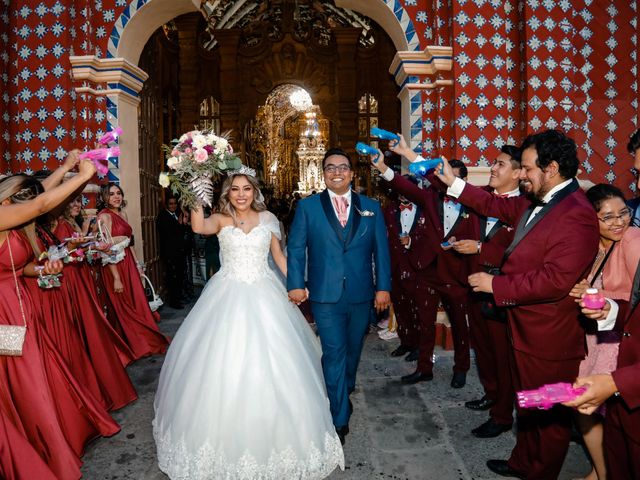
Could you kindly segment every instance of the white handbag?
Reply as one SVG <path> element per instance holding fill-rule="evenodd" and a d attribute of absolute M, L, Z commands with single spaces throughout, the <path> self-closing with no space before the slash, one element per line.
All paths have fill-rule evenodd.
<path fill-rule="evenodd" d="M 154 287 L 150 280 L 144 273 L 141 277 L 142 277 L 146 284 L 145 293 L 149 288 L 149 292 L 146 296 L 152 298 L 148 300 L 149 306 L 152 312 L 156 311 L 163 305 L 163 301 L 160 296 L 156 294 Z"/>

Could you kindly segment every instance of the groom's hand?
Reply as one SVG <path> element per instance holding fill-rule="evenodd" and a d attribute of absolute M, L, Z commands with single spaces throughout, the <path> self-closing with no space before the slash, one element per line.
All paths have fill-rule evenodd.
<path fill-rule="evenodd" d="M 391 301 L 390 298 L 390 293 L 387 291 L 377 291 L 375 297 L 374 304 L 377 312 L 383 311 L 389 307 Z"/>
<path fill-rule="evenodd" d="M 306 289 L 293 289 L 288 292 L 288 294 L 289 300 L 297 305 L 299 305 L 307 299 L 308 295 Z"/>

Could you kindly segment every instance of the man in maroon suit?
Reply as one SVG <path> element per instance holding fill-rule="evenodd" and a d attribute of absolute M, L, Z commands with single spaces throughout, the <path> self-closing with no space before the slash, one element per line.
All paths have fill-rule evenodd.
<path fill-rule="evenodd" d="M 637 306 L 640 298 L 640 264 L 636 272 L 630 302 L 616 302 L 610 299 L 603 310 L 594 310 L 583 308 L 582 312 L 589 318 L 600 321 L 605 320 L 624 319 L 623 323 L 624 327 L 618 355 L 617 369 L 610 374 L 594 375 L 576 379 L 575 386 L 587 387 L 587 391 L 578 398 L 565 404 L 576 408 L 583 414 L 593 414 L 601 404 L 607 401 L 607 409 L 604 427 L 604 445 L 608 479 L 616 480 L 632 480 L 640 478 L 640 310 Z"/>
<path fill-rule="evenodd" d="M 452 245 L 456 238 L 475 238 L 478 234 L 478 224 L 477 217 L 460 203 L 432 186 L 422 189 L 395 173 L 380 161 L 372 164 L 380 171 L 382 178 L 388 181 L 391 188 L 423 208 L 431 228 L 419 252 L 419 263 L 425 267 L 425 275 L 428 280 L 427 287 L 437 292 L 448 315 L 451 325 L 454 347 L 454 363 L 451 384 L 452 388 L 463 388 L 466 382 L 466 373 L 470 367 L 469 334 L 467 321 L 469 288 L 467 278 L 470 271 L 470 262 L 467 257 L 453 250 Z M 417 369 L 413 374 L 402 377 L 402 382 L 410 384 L 433 379 L 433 354 L 435 344 L 435 321 L 437 314 L 437 305 L 428 304 L 426 314 L 434 326 L 427 333 L 422 331 Z M 392 150 L 413 160 L 418 157 L 402 139 Z M 452 167 L 461 178 L 466 178 L 467 172 L 466 166 L 459 160 L 452 160 Z"/>
<path fill-rule="evenodd" d="M 401 345 L 390 354 L 394 357 L 407 354 L 406 361 L 417 360 L 420 340 L 435 339 L 435 322 L 439 297 L 433 289 L 428 287 L 428 268 L 431 262 L 425 258 L 424 242 L 428 239 L 431 228 L 422 209 L 401 195 L 396 199 L 391 199 L 383 211 L 388 234 L 391 259 L 391 272 L 392 284 L 391 297 L 398 326 L 397 330 Z M 417 184 L 415 177 L 407 177 L 412 183 Z M 423 308 L 426 304 L 436 308 Z M 428 343 L 422 348 L 428 348 Z"/>
<path fill-rule="evenodd" d="M 579 311 L 569 293 L 575 283 L 585 277 L 597 251 L 599 238 L 596 214 L 575 180 L 579 163 L 574 141 L 560 132 L 550 130 L 527 137 L 522 146 L 522 167 L 521 178 L 527 197 L 501 198 L 458 180 L 446 162 L 438 176 L 449 187 L 448 193 L 483 215 L 496 217 L 511 225 L 517 225 L 514 240 L 505 252 L 500 276 L 482 272 L 470 275 L 469 282 L 474 291 L 493 294 L 496 305 L 507 308 L 509 334 L 512 340 L 513 380 L 515 390 L 533 389 L 549 383 L 570 382 L 577 376 L 579 364 L 584 355 L 584 333 L 578 321 Z M 558 477 L 569 445 L 571 416 L 561 405 L 549 410 L 518 411 L 517 441 L 509 460 L 488 460 L 487 465 L 494 473 L 504 476 L 546 480 Z"/>
<path fill-rule="evenodd" d="M 471 306 L 473 312 L 470 323 L 470 334 L 480 381 L 485 393 L 482 398 L 466 402 L 465 406 L 473 410 L 489 410 L 489 419 L 478 427 L 472 430 L 472 434 L 480 438 L 492 438 L 512 429 L 514 396 L 509 363 L 509 342 L 506 324 L 506 313 L 504 309 L 496 307 L 491 294 L 480 292 L 473 292 Z M 480 217 L 479 239 L 460 239 L 454 243 L 454 249 L 460 253 L 470 255 L 475 264 L 472 268 L 473 272 L 483 271 L 491 273 L 499 269 L 505 250 L 513 240 L 515 228 L 494 217 L 485 217 Z M 520 161 L 521 153 L 519 148 L 513 145 L 504 145 L 492 165 L 489 183 L 485 190 L 501 197 L 514 197 L 520 195 L 519 180 L 521 169 Z"/>

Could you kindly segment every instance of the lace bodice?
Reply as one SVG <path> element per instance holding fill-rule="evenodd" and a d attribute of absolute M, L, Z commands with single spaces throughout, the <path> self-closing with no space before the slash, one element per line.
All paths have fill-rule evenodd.
<path fill-rule="evenodd" d="M 269 265 L 268 258 L 272 234 L 280 238 L 279 222 L 273 214 L 265 211 L 260 213 L 260 223 L 248 233 L 244 233 L 241 229 L 233 226 L 224 226 L 218 234 L 220 249 L 221 268 L 217 275 L 224 275 L 248 283 L 253 283 L 262 277 L 274 275 Z"/>

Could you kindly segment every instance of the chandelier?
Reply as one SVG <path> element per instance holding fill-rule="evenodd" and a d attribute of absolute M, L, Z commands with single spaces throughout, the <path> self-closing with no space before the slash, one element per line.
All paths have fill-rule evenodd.
<path fill-rule="evenodd" d="M 300 111 L 304 111 L 309 109 L 312 105 L 312 101 L 310 96 L 305 90 L 301 89 L 297 89 L 290 95 L 289 100 L 291 104 L 296 110 Z"/>

